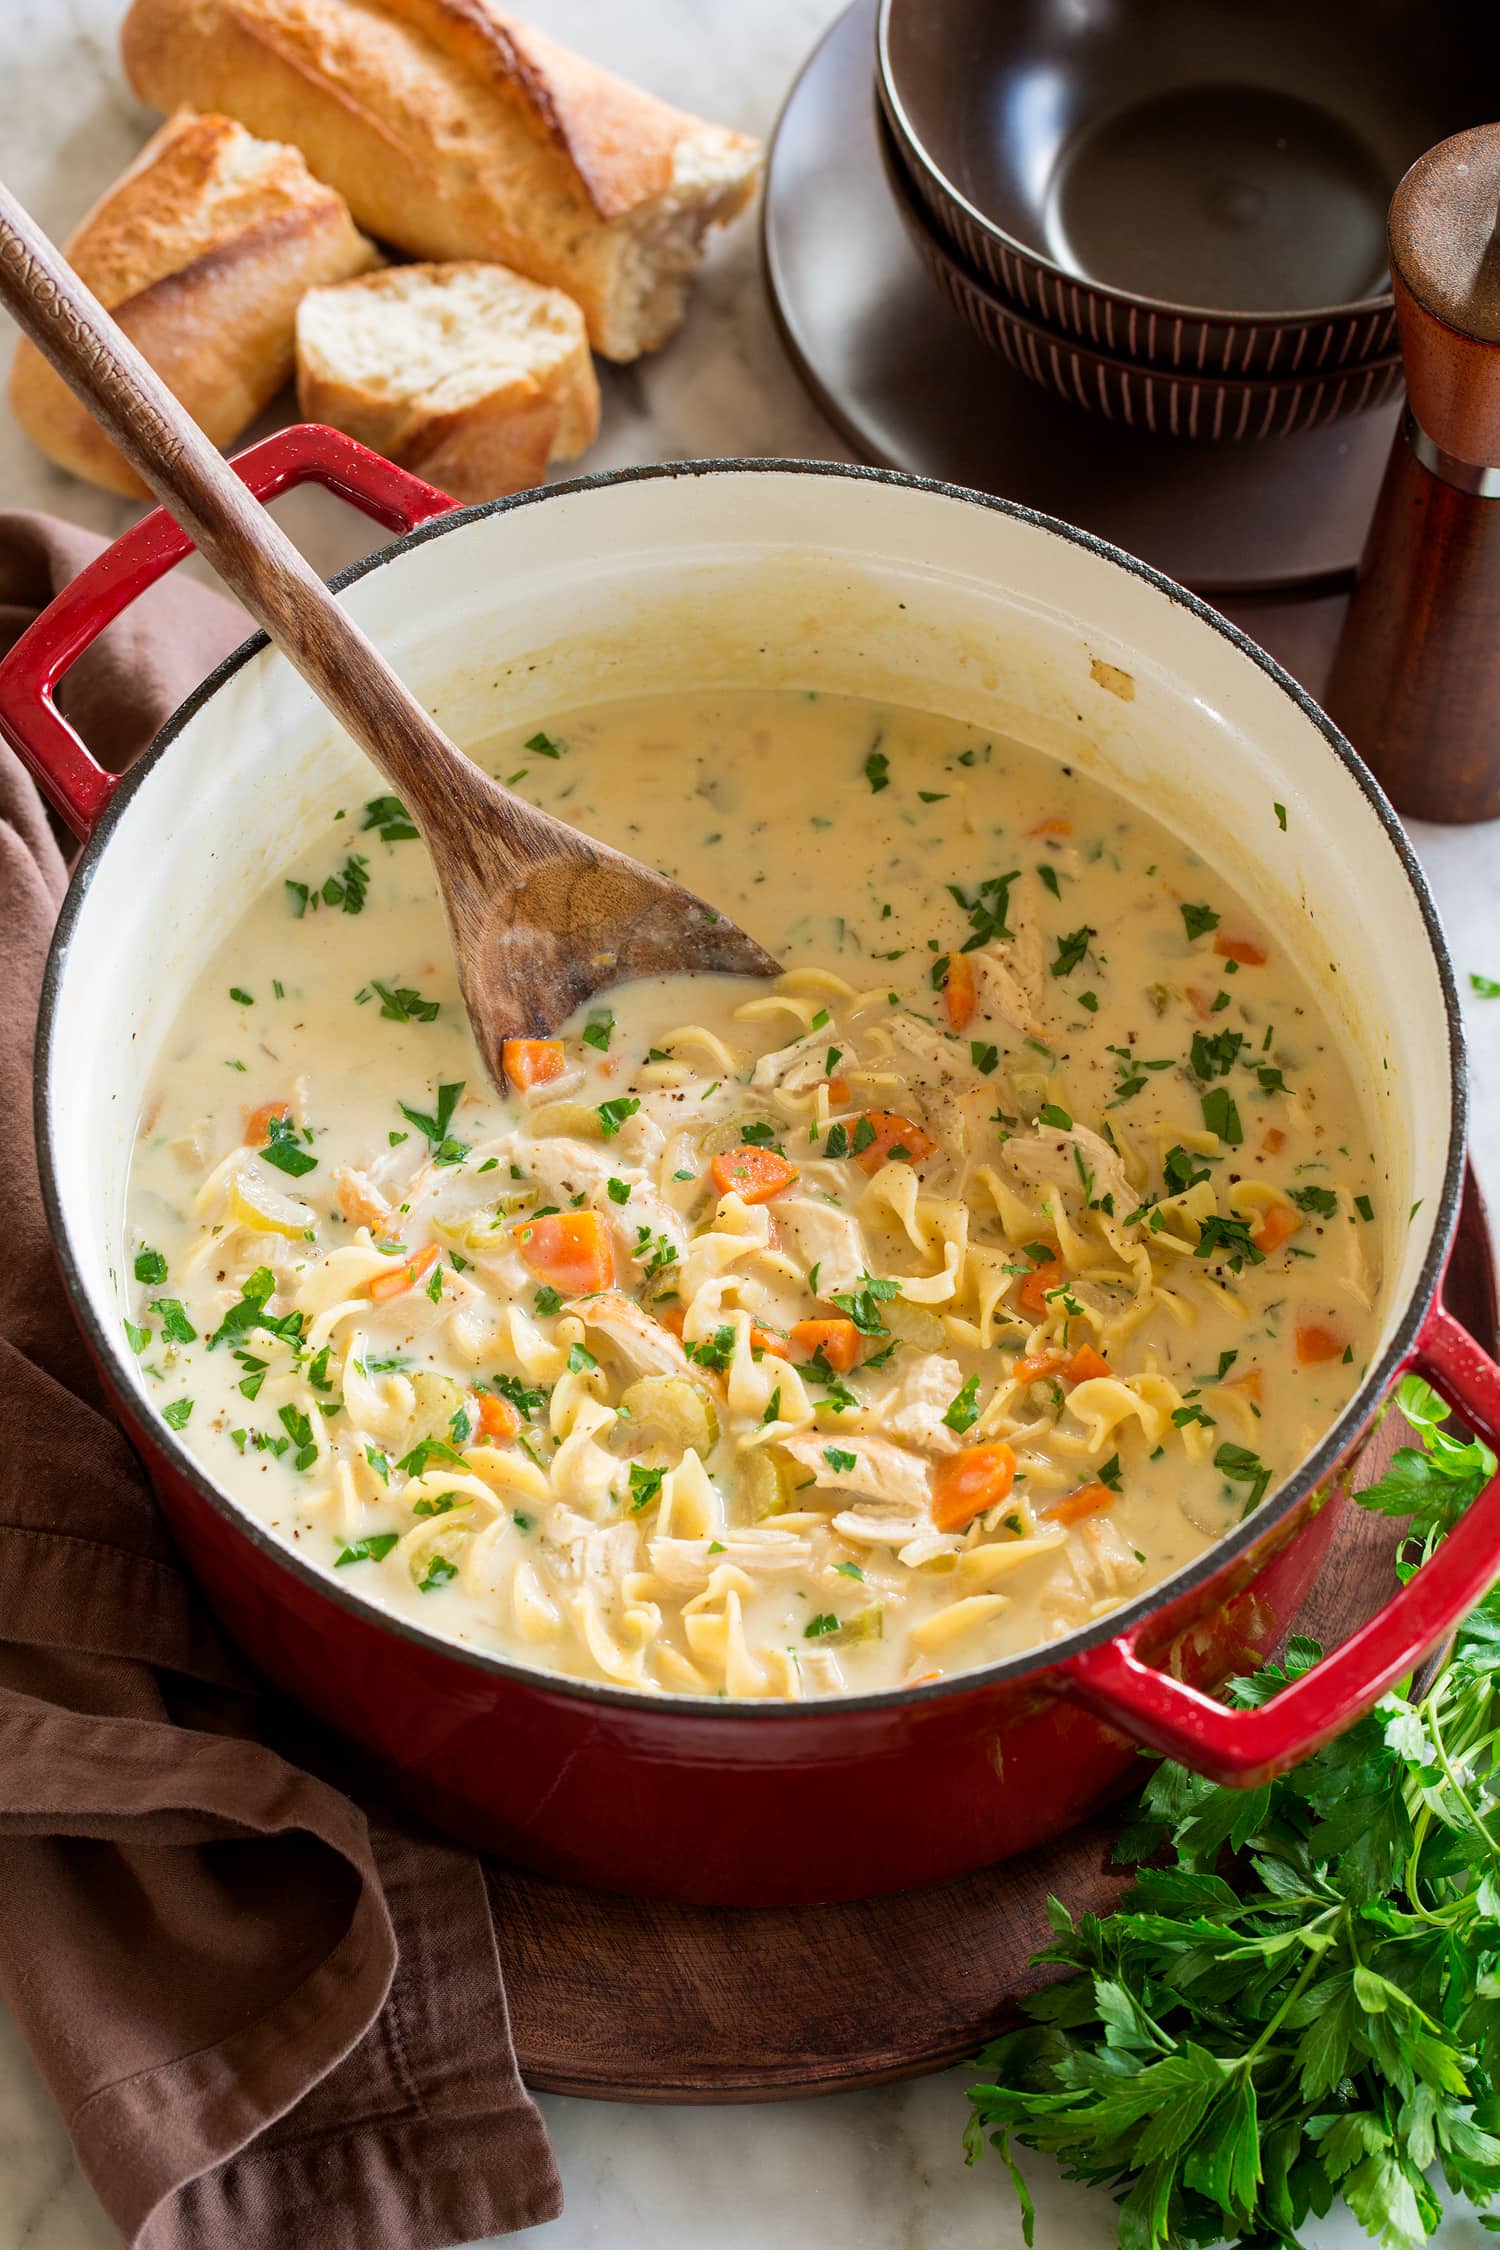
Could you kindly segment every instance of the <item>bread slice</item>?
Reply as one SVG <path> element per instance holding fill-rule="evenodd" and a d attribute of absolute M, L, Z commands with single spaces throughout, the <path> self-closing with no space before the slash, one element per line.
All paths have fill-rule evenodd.
<path fill-rule="evenodd" d="M 257 140 L 226 116 L 180 114 L 165 124 L 64 245 L 70 262 L 209 436 L 221 446 L 238 436 L 293 373 L 295 305 L 310 286 L 360 273 L 379 263 L 378 254 L 356 229 L 341 196 L 312 177 L 297 150 Z M 9 397 L 18 420 L 44 452 L 66 469 L 110 491 L 137 497 L 147 490 L 48 362 L 24 339 L 13 363 Z"/>
<path fill-rule="evenodd" d="M 361 227 L 420 260 L 493 260 L 565 291 L 583 307 L 593 346 L 610 359 L 629 360 L 662 344 L 680 322 L 709 227 L 740 212 L 754 194 L 760 151 L 751 139 L 690 117 L 588 62 L 484 0 L 133 0 L 121 34 L 125 70 L 138 95 L 164 109 L 182 103 L 234 114 L 254 131 L 295 141 L 317 175 L 340 190 Z"/>
<path fill-rule="evenodd" d="M 465 502 L 477 502 L 537 484 L 551 461 L 576 457 L 597 435 L 600 401 L 582 313 L 569 297 L 491 263 L 457 262 L 401 266 L 309 292 L 297 310 L 297 392 L 303 417 L 331 424 Z"/>

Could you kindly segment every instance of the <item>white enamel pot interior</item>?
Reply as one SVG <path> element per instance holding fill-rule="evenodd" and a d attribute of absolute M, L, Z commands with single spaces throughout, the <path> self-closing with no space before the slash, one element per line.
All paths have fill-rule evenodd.
<path fill-rule="evenodd" d="M 342 599 L 461 744 L 505 724 L 550 725 L 562 711 L 603 698 L 664 689 L 809 688 L 901 701 L 1030 743 L 1091 774 L 1183 835 L 1277 930 L 1324 999 L 1378 1133 L 1387 1302 L 1369 1379 L 1335 1431 L 1269 1509 L 1288 1508 L 1333 1461 L 1386 1388 L 1436 1288 L 1462 1183 L 1463 1071 L 1454 983 L 1426 886 L 1389 806 L 1334 728 L 1267 658 L 1194 598 L 1085 534 L 981 496 L 877 473 L 811 464 L 700 464 L 584 481 L 436 521 L 347 574 Z M 42 1026 L 38 1109 L 49 1207 L 75 1305 L 122 1394 L 143 1391 L 122 1333 L 126 1173 L 153 1063 L 184 993 L 247 900 L 294 858 L 304 836 L 353 790 L 374 795 L 377 780 L 280 655 L 264 647 L 221 668 L 132 774 L 84 854 L 59 926 Z M 155 1441 L 200 1489 L 216 1488 L 143 1400 Z M 1179 1577 L 1110 1619 L 1111 1631 L 1169 1601 Z"/>

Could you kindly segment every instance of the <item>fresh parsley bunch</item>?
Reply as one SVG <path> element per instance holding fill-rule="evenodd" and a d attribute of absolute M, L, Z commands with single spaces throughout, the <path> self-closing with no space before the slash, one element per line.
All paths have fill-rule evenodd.
<path fill-rule="evenodd" d="M 1500 2187 L 1500 1586 L 1462 1626 L 1451 1655 L 1425 1692 L 1412 1682 L 1282 1780 L 1248 1792 L 1217 1787 L 1171 1763 L 1157 1769 L 1116 1857 L 1145 1862 L 1118 1912 L 1075 1920 L 1053 1899 L 1055 1942 L 1036 1958 L 1080 1972 L 1027 2001 L 1030 2023 L 986 2047 L 964 2142 L 971 2163 L 991 2140 L 1010 2169 L 1030 2244 L 1035 2216 L 1013 2149 L 1050 2151 L 1068 2175 L 1116 2190 L 1121 2250 L 1178 2250 L 1225 2241 L 1295 2244 L 1299 2227 L 1341 2199 L 1386 2250 L 1411 2250 L 1436 2228 L 1442 2209 L 1426 2175 L 1436 2164 L 1452 2192 L 1485 2204 Z M 1398 1452 L 1382 1480 L 1359 1496 L 1365 1507 L 1411 1519 L 1398 1560 L 1409 1575 L 1496 1472 L 1489 1449 L 1445 1434 L 1443 1402 L 1421 1381 L 1407 1379 L 1398 1403 L 1424 1443 Z M 1264 1703 L 1322 1657 L 1316 1642 L 1292 1640 L 1285 1661 L 1233 1686 L 1241 1707 Z"/>

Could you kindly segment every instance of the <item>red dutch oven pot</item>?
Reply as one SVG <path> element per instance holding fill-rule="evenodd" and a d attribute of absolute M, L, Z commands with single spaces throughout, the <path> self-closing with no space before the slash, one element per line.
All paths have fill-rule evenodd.
<path fill-rule="evenodd" d="M 642 1693 L 540 1672 L 389 1616 L 275 1538 L 217 1486 L 152 1408 L 122 1334 L 125 1177 L 155 1055 L 184 993 L 250 895 L 284 868 L 313 823 L 369 772 L 281 658 L 257 636 L 208 678 L 122 782 L 103 772 L 55 706 L 56 683 L 104 627 L 189 550 L 161 512 L 148 515 L 61 596 L 0 666 L 0 729 L 85 844 L 56 930 L 38 1038 L 37 1133 L 49 1217 L 71 1301 L 182 1550 L 227 1630 L 266 1677 L 352 1738 L 405 1801 L 460 1838 L 564 1879 L 694 1901 L 758 1904 L 869 1895 L 967 1871 L 1052 1837 L 1127 1783 L 1142 1745 L 1232 1784 L 1257 1784 L 1323 1744 L 1428 1652 L 1500 1569 L 1500 1479 L 1428 1564 L 1339 1652 L 1263 1709 L 1231 1712 L 1212 1691 L 1275 1644 L 1325 1561 L 1342 1483 L 1397 1375 L 1415 1367 L 1493 1444 L 1500 1444 L 1500 1371 L 1437 1304 L 1463 1177 L 1464 1075 L 1455 983 L 1424 881 L 1389 805 L 1333 726 L 1259 649 L 1182 589 L 1081 532 L 975 493 L 829 464 L 705 463 L 589 479 L 469 511 L 331 431 L 301 427 L 249 450 L 235 467 L 263 499 L 315 479 L 402 536 L 336 582 L 352 610 L 461 741 L 608 695 L 668 686 L 793 685 L 896 699 L 1033 739 L 1152 807 L 1227 867 L 1324 983 L 1382 1140 L 1386 1310 L 1378 1350 L 1356 1399 L 1296 1475 L 1203 1559 L 1096 1624 L 1013 1660 L 914 1689 L 765 1707 Z"/>

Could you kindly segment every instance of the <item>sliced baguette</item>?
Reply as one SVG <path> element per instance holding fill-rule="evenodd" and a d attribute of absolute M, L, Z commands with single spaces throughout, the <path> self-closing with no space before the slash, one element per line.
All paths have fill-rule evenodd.
<path fill-rule="evenodd" d="M 421 260 L 493 260 L 567 292 L 583 308 L 593 346 L 610 359 L 629 360 L 662 344 L 680 322 L 708 228 L 735 215 L 754 195 L 760 151 L 748 137 L 694 119 L 593 65 L 483 0 L 133 0 L 121 34 L 126 73 L 139 96 L 163 109 L 182 103 L 225 110 L 257 132 L 295 141 L 317 175 L 341 190 L 361 227 Z"/>
<path fill-rule="evenodd" d="M 69 260 L 207 434 L 221 446 L 234 440 L 293 373 L 295 305 L 310 286 L 364 272 L 380 259 L 357 230 L 340 195 L 313 179 L 297 150 L 260 141 L 227 117 L 182 113 L 162 127 L 64 245 Z M 16 418 L 50 459 L 94 484 L 134 498 L 147 490 L 67 386 L 29 342 L 22 340 L 13 365 L 9 395 Z"/>
<path fill-rule="evenodd" d="M 297 311 L 298 402 L 304 418 L 331 424 L 467 503 L 490 499 L 540 482 L 550 461 L 576 457 L 597 434 L 600 402 L 583 316 L 571 299 L 499 266 L 476 261 L 402 266 L 309 292 Z"/>

